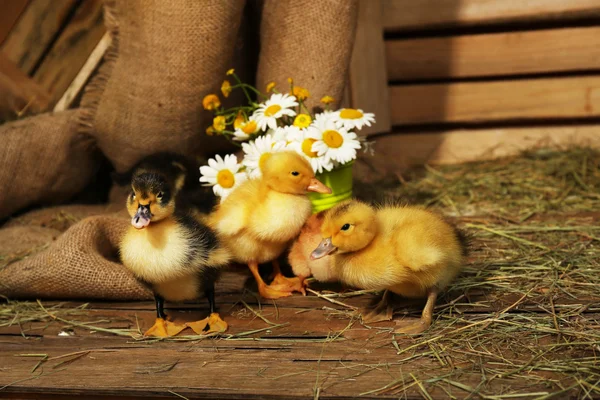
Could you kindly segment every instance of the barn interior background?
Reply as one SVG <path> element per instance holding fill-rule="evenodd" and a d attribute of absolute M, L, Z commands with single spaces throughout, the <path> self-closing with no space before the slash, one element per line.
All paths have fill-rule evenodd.
<path fill-rule="evenodd" d="M 600 395 L 598 361 L 600 301 L 598 210 L 600 199 L 599 141 L 600 93 L 600 3 L 596 0 L 529 0 L 518 2 L 483 0 L 360 0 L 356 36 L 342 104 L 374 112 L 378 123 L 368 131 L 375 155 L 362 154 L 356 169 L 357 195 L 367 199 L 396 198 L 437 208 L 473 235 L 473 251 L 464 273 L 436 307 L 436 323 L 423 337 L 390 337 L 390 324 L 362 325 L 353 311 L 375 299 L 375 293 L 343 292 L 316 285 L 310 295 L 261 304 L 245 286 L 244 276 L 236 271 L 222 279 L 219 303 L 232 328 L 228 335 L 214 341 L 191 337 L 155 342 L 138 337 L 154 318 L 151 302 L 60 302 L 73 288 L 59 289 L 46 296 L 57 300 L 25 301 L 7 300 L 0 308 L 0 397 L 89 395 L 169 398 L 275 396 L 283 393 L 295 397 L 380 397 L 437 398 L 475 396 L 486 398 L 593 398 Z M 113 39 L 104 22 L 101 0 L 2 0 L 0 18 L 0 120 L 7 123 L 50 111 L 62 111 L 79 107 L 83 90 L 106 59 Z M 25 236 L 3 236 L 0 245 L 0 285 L 14 278 L 9 268 L 31 259 L 43 266 L 43 251 L 60 241 L 63 233 L 89 215 L 108 212 L 106 205 L 58 206 L 47 212 L 24 210 L 56 201 L 42 196 L 5 221 L 3 229 L 34 228 L 45 233 L 32 241 Z M 107 201 L 109 161 L 101 157 L 100 168 L 87 168 L 93 187 L 105 188 L 102 201 Z M 99 193 L 80 182 L 81 194 L 58 195 L 60 202 L 98 202 Z M 420 306 L 401 301 L 396 315 L 417 316 Z M 19 191 L 0 193 L 0 211 Z M 182 315 L 201 313 L 193 304 L 175 309 Z M 250 356 L 254 363 L 241 371 L 231 365 L 246 365 Z M 110 243 L 117 233 L 103 227 Z M 148 294 L 140 290 L 128 298 L 143 298 Z"/>

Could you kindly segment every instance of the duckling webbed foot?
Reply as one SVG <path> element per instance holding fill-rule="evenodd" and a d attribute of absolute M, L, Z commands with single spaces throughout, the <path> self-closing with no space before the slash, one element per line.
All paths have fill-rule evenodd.
<path fill-rule="evenodd" d="M 393 315 L 393 308 L 390 302 L 390 293 L 387 289 L 383 294 L 381 299 L 373 310 L 369 311 L 368 308 L 361 312 L 362 316 L 361 316 L 363 323 L 373 323 L 392 320 Z"/>
<path fill-rule="evenodd" d="M 196 334 L 201 335 L 205 335 L 211 333 L 220 333 L 225 332 L 228 328 L 228 323 L 221 319 L 219 313 L 211 313 L 210 316 L 202 320 L 186 323 L 185 326 L 190 327 Z"/>
<path fill-rule="evenodd" d="M 393 332 L 399 334 L 418 334 L 422 333 L 428 329 L 431 325 L 432 321 L 432 315 L 438 292 L 436 288 L 430 290 L 427 298 L 427 302 L 423 310 L 422 315 L 420 320 L 416 322 L 403 321 L 396 324 L 401 326 Z"/>
<path fill-rule="evenodd" d="M 307 285 L 303 278 L 298 277 L 288 278 L 281 274 L 277 274 L 272 282 L 270 286 L 275 289 L 283 291 L 292 292 L 297 292 L 301 293 L 306 297 L 306 291 L 305 289 Z"/>
<path fill-rule="evenodd" d="M 258 287 L 259 293 L 263 298 L 270 299 L 276 299 L 284 297 L 288 297 L 292 294 L 290 290 L 285 287 L 281 286 L 270 286 L 266 284 L 262 278 L 259 273 L 258 267 L 258 263 L 254 262 L 249 262 L 248 266 L 256 280 Z M 279 270 L 277 268 L 276 272 Z"/>
<path fill-rule="evenodd" d="M 144 333 L 144 336 L 162 337 L 162 338 L 174 336 L 181 332 L 181 331 L 187 327 L 185 325 L 176 324 L 172 322 L 162 318 L 156 318 L 154 325 Z"/>

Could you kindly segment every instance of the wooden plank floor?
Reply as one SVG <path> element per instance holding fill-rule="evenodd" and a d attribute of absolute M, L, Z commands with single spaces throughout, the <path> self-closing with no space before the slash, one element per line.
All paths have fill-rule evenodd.
<path fill-rule="evenodd" d="M 14 314 L 16 323 L 0 325 L 0 398 L 36 399 L 187 398 L 257 399 L 262 398 L 451 398 L 537 398 L 569 396 L 592 398 L 599 393 L 600 298 L 596 289 L 586 292 L 587 282 L 576 273 L 587 265 L 567 266 L 568 260 L 556 260 L 556 270 L 541 261 L 550 245 L 559 251 L 579 248 L 594 252 L 594 223 L 599 214 L 553 216 L 549 223 L 532 216 L 528 221 L 531 231 L 561 226 L 576 226 L 574 236 L 558 236 L 559 242 L 535 248 L 528 271 L 508 270 L 511 250 L 534 243 L 483 233 L 475 237 L 474 252 L 464 273 L 437 303 L 434 324 L 422 337 L 392 336 L 393 321 L 366 325 L 357 318 L 355 310 L 372 304 L 378 296 L 335 286 L 312 285 L 316 293 L 273 301 L 259 301 L 255 294 L 255 284 L 243 266 L 226 273 L 217 288 L 217 303 L 230 328 L 225 336 L 202 338 L 185 331 L 179 337 L 162 341 L 144 339 L 138 334 L 153 324 L 155 314 L 153 302 L 16 302 L 0 305 L 1 321 Z M 207 315 L 206 304 L 169 305 L 168 312 L 178 321 L 192 321 Z M 422 301 L 396 300 L 395 320 L 419 317 Z M 463 219 L 462 225 L 492 223 L 493 217 Z M 560 276 L 544 282 L 545 275 L 552 277 L 561 265 L 566 267 Z M 590 269 L 597 266 L 596 258 L 590 258 Z M 480 278 L 486 284 L 469 287 Z"/>

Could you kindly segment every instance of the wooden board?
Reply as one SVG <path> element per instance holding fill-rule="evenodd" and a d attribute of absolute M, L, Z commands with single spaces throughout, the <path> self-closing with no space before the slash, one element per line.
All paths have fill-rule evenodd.
<path fill-rule="evenodd" d="M 0 48 L 1 51 L 23 71 L 28 74 L 31 74 L 41 58 L 63 25 L 77 1 L 73 0 L 31 0 L 31 2 Z"/>
<path fill-rule="evenodd" d="M 426 79 L 440 79 L 474 77 L 486 77 L 500 75 L 515 75 L 594 70 L 600 70 L 600 27 L 586 27 L 581 28 L 544 30 L 524 32 L 511 32 L 495 34 L 456 36 L 420 39 L 386 41 L 386 62 L 389 81 L 406 81 Z"/>
<path fill-rule="evenodd" d="M 0 14 L 0 45 L 2 44 L 28 4 L 30 0 L 0 0 L 0 10 L 3 10 Z"/>
<path fill-rule="evenodd" d="M 0 122 L 16 119 L 32 113 L 44 111 L 48 108 L 50 99 L 48 93 L 44 91 L 41 87 L 25 74 L 0 52 Z"/>
<path fill-rule="evenodd" d="M 452 164 L 473 161 L 493 159 L 499 157 L 516 155 L 525 150 L 553 147 L 560 148 L 568 148 L 573 146 L 590 147 L 600 149 L 600 125 L 584 125 L 496 128 L 466 130 L 462 129 L 447 130 L 435 132 L 421 132 L 406 134 L 392 134 L 375 138 L 374 149 L 376 157 L 363 156 L 363 160 L 380 173 L 398 172 L 415 165 L 430 164 Z"/>
<path fill-rule="evenodd" d="M 73 17 L 57 39 L 39 67 L 34 74 L 34 79 L 46 90 L 51 94 L 51 101 L 52 105 L 57 103 L 80 71 L 90 55 L 96 47 L 106 31 L 103 20 L 102 0 L 86 0 L 79 5 Z"/>
<path fill-rule="evenodd" d="M 386 30 L 391 31 L 416 30 L 424 30 L 436 28 L 490 24 L 497 24 L 509 22 L 549 21 L 560 19 L 588 18 L 600 15 L 600 3 L 596 0 L 528 0 L 524 1 L 508 0 L 501 1 L 495 0 L 383 0 L 383 24 Z"/>
<path fill-rule="evenodd" d="M 357 29 L 350 67 L 350 99 L 352 107 L 361 109 L 366 112 L 374 113 L 376 118 L 376 124 L 370 127 L 364 127 L 360 134 L 366 134 L 380 132 L 387 132 L 391 129 L 390 112 L 387 85 L 387 73 L 385 67 L 385 56 L 383 34 L 381 23 L 381 5 L 379 1 L 361 0 L 359 6 Z"/>
<path fill-rule="evenodd" d="M 600 76 L 582 77 L 554 78 L 524 80 L 414 85 L 398 85 L 390 87 L 390 99 L 393 125 L 431 124 L 446 123 L 522 120 L 600 117 Z"/>

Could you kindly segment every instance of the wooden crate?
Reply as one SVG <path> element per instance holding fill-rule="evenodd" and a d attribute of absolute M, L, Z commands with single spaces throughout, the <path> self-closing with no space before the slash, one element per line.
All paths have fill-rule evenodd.
<path fill-rule="evenodd" d="M 361 0 L 358 32 L 350 77 L 351 105 L 376 113 L 378 124 L 366 133 L 378 135 L 375 150 L 392 157 L 392 166 L 426 162 L 456 162 L 509 154 L 537 145 L 600 145 L 600 48 L 600 0 L 530 0 L 518 1 L 470 0 Z"/>

